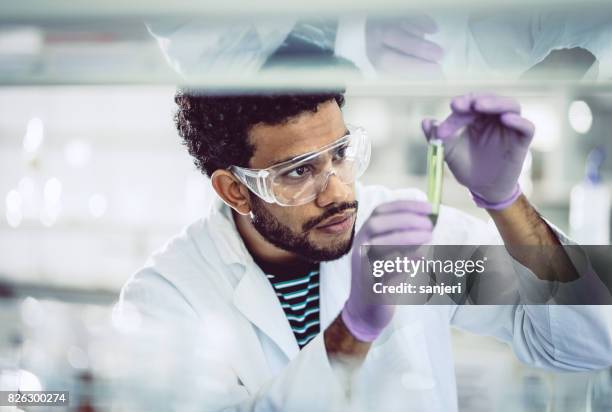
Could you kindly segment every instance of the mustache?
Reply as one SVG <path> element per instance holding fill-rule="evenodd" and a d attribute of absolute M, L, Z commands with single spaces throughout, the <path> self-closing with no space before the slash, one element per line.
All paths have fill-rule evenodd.
<path fill-rule="evenodd" d="M 358 209 L 358 201 L 354 201 L 352 202 L 345 202 L 332 207 L 328 209 L 319 216 L 316 217 L 309 220 L 303 224 L 303 231 L 305 232 L 310 230 L 328 218 L 339 213 L 348 209 Z"/>

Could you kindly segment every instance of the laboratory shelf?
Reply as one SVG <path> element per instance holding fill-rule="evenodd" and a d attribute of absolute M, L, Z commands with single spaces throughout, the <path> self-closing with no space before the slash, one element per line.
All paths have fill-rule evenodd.
<path fill-rule="evenodd" d="M 69 287 L 61 285 L 53 285 L 30 282 L 15 282 L 11 277 L 0 274 L 0 302 L 4 299 L 21 299 L 29 297 L 59 301 L 67 303 L 80 303 L 89 304 L 110 305 L 114 303 L 118 300 L 119 295 L 117 291 L 113 290 L 99 288 Z"/>
<path fill-rule="evenodd" d="M 170 17 L 217 16 L 298 15 L 302 17 L 309 15 L 334 14 L 346 14 L 362 12 L 385 14 L 390 14 L 405 11 L 423 11 L 423 2 L 404 0 L 337 0 L 332 2 L 327 0 L 313 0 L 306 2 L 290 2 L 278 0 L 260 0 L 255 3 L 242 0 L 227 0 L 222 2 L 193 0 L 156 1 L 142 0 L 123 1 L 119 0 L 112 0 L 92 2 L 85 0 L 56 0 L 52 2 L 45 0 L 30 0 L 19 2 L 4 2 L 0 4 L 0 20 L 45 20 L 75 18 L 83 18 Z M 583 8 L 589 6 L 608 6 L 609 2 L 602 0 L 585 0 L 578 2 L 574 0 L 516 0 L 510 3 L 492 2 L 485 0 L 431 0 L 426 3 L 429 10 L 441 9 L 462 10 L 469 9 L 473 10 L 510 8 L 517 9 L 540 7 L 553 10 Z"/>
<path fill-rule="evenodd" d="M 581 12 L 592 10 L 594 16 L 612 14 L 612 3 L 594 0 L 578 2 L 567 0 L 519 0 L 505 4 L 480 0 L 430 0 L 425 11 L 421 2 L 402 0 L 353 0 L 294 2 L 262 0 L 254 4 L 239 0 L 229 0 L 221 2 L 195 0 L 157 1 L 134 0 L 129 2 L 114 0 L 93 2 L 81 0 L 31 0 L 19 2 L 0 1 L 0 86 L 25 85 L 127 85 L 176 84 L 231 90 L 249 89 L 326 88 L 334 86 L 355 86 L 368 93 L 402 93 L 406 90 L 440 96 L 451 87 L 458 89 L 478 85 L 491 88 L 513 84 L 518 76 L 510 70 L 486 75 L 464 69 L 463 64 L 455 63 L 452 74 L 444 70 L 446 81 L 408 81 L 404 78 L 360 76 L 355 69 L 348 69 L 337 63 L 313 64 L 309 60 L 291 58 L 274 69 L 257 70 L 259 63 L 247 58 L 254 50 L 247 48 L 237 61 L 250 63 L 249 67 L 226 64 L 224 58 L 232 62 L 234 50 L 214 62 L 207 58 L 197 64 L 195 73 L 179 74 L 171 68 L 156 42 L 145 26 L 145 22 L 161 24 L 169 34 L 187 22 L 197 22 L 202 33 L 189 33 L 189 44 L 194 44 L 194 54 L 203 53 L 197 40 L 201 38 L 210 45 L 216 42 L 234 44 L 221 34 L 229 30 L 247 30 L 261 24 L 286 24 L 298 19 L 327 16 L 347 20 L 381 16 L 395 18 L 419 13 L 430 13 L 445 22 L 444 16 L 481 16 L 491 12 L 501 16 L 520 16 L 524 13 L 563 14 L 571 17 L 578 4 Z M 584 84 L 577 78 L 565 82 L 563 76 L 540 74 L 538 78 L 518 86 L 535 90 L 568 89 Z M 596 87 L 610 88 L 612 77 L 608 72 L 597 75 Z M 348 36 L 353 40 L 361 35 Z M 353 47 L 362 50 L 364 45 Z M 359 63 L 353 61 L 365 73 Z"/>
<path fill-rule="evenodd" d="M 515 80 L 509 79 L 487 80 L 461 80 L 415 81 L 393 78 L 365 79 L 350 73 L 342 73 L 335 70 L 318 69 L 314 70 L 289 70 L 272 73 L 256 73 L 240 77 L 215 73 L 195 76 L 183 77 L 161 64 L 147 69 L 130 71 L 119 67 L 114 70 L 88 72 L 86 68 L 77 72 L 37 73 L 0 73 L 0 86 L 25 86 L 106 85 L 168 85 L 189 88 L 219 89 L 230 94 L 248 90 L 256 91 L 265 90 L 317 90 L 346 89 L 359 96 L 451 96 L 469 91 L 486 90 L 504 90 L 519 91 L 524 95 L 561 95 L 569 93 L 594 93 L 599 94 L 612 92 L 612 79 L 592 81 L 550 80 Z"/>

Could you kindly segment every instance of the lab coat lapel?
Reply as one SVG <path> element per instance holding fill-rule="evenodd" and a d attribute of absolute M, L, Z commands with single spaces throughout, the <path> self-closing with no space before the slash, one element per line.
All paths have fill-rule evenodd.
<path fill-rule="evenodd" d="M 321 330 L 324 330 L 337 317 L 349 295 L 350 287 L 350 271 L 349 261 L 347 255 L 338 260 L 330 262 L 322 263 L 320 269 L 320 316 Z"/>
<path fill-rule="evenodd" d="M 251 322 L 277 345 L 278 345 L 289 360 L 298 354 L 299 348 L 287 319 L 272 286 L 264 274 L 254 261 L 245 246 L 236 228 L 230 211 L 219 203 L 215 208 L 212 219 L 214 228 L 211 234 L 218 248 L 224 252 L 221 257 L 227 265 L 238 263 L 245 268 L 234 290 L 233 302 L 236 308 Z"/>
<path fill-rule="evenodd" d="M 247 265 L 246 270 L 234 293 L 233 300 L 234 304 L 242 313 L 247 318 L 258 328 L 280 347 L 289 360 L 297 355 L 299 348 L 292 331 L 276 295 L 274 290 L 262 271 L 253 262 L 253 265 Z"/>

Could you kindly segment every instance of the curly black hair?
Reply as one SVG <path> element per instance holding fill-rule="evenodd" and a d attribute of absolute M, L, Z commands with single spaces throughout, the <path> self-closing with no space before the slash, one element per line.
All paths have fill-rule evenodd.
<path fill-rule="evenodd" d="M 316 112 L 320 104 L 334 99 L 341 108 L 344 104 L 344 91 L 336 91 L 296 94 L 278 94 L 224 95 L 179 89 L 175 96 L 175 102 L 179 106 L 174 118 L 178 132 L 199 170 L 211 177 L 214 170 L 227 168 L 232 165 L 247 167 L 255 149 L 249 142 L 248 135 L 252 127 L 258 124 L 279 125 L 304 112 Z"/>

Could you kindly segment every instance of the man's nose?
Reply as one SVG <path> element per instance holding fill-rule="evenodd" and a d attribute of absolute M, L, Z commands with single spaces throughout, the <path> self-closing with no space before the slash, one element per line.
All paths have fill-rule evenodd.
<path fill-rule="evenodd" d="M 331 174 L 328 179 L 326 187 L 319 194 L 316 199 L 317 206 L 324 208 L 336 203 L 346 202 L 351 200 L 351 187 L 340 180 L 335 174 Z"/>

